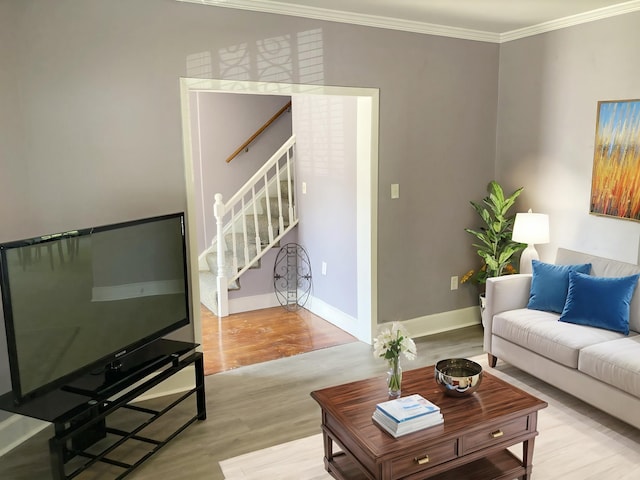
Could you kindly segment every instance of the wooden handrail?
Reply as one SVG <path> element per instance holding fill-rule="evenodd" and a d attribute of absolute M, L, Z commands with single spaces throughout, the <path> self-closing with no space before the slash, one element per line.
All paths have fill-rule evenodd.
<path fill-rule="evenodd" d="M 226 159 L 226 163 L 228 163 L 234 158 L 243 150 L 247 148 L 252 142 L 256 138 L 268 127 L 280 116 L 287 110 L 291 107 L 292 103 L 290 101 L 285 105 L 273 116 L 259 129 L 247 140 L 231 155 Z"/>

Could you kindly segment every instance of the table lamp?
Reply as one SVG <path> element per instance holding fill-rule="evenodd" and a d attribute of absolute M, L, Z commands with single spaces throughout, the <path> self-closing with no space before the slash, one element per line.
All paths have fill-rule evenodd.
<path fill-rule="evenodd" d="M 528 245 L 521 255 L 520 262 L 520 273 L 532 273 L 532 260 L 538 260 L 539 256 L 533 244 L 543 244 L 549 242 L 549 222 L 547 214 L 533 213 L 530 208 L 527 213 L 517 213 L 516 216 L 512 236 L 512 240 L 517 242 L 524 243 Z"/>

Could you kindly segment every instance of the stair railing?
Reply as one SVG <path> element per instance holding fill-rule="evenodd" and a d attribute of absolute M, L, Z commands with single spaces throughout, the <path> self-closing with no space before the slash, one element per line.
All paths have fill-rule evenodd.
<path fill-rule="evenodd" d="M 292 105 L 292 101 L 290 101 L 286 104 L 261 127 L 248 139 L 236 150 L 226 159 L 226 163 L 230 162 L 245 149 L 248 150 L 248 146 L 265 130 L 286 111 L 290 109 Z"/>
<path fill-rule="evenodd" d="M 217 250 L 217 313 L 219 317 L 228 316 L 228 286 L 260 259 L 277 242 L 298 223 L 293 193 L 295 135 L 288 139 L 268 161 L 225 203 L 222 194 L 215 194 L 214 213 L 216 220 L 216 236 L 214 240 Z M 259 223 L 258 215 L 263 213 L 263 207 L 266 212 L 267 226 L 265 239 Z M 252 227 L 254 231 L 256 253 L 252 257 L 250 251 L 249 232 Z M 228 250 L 231 252 L 231 259 L 234 273 L 229 276 L 226 262 Z M 271 199 L 274 195 L 277 200 L 277 212 L 272 212 Z M 282 184 L 287 188 L 286 202 L 283 206 Z M 239 268 L 238 250 L 242 250 L 243 266 Z M 231 233 L 231 246 L 227 245 L 226 236 Z M 253 226 L 247 220 L 247 216 L 253 214 Z M 242 248 L 237 247 L 237 238 L 241 238 Z M 277 224 L 274 229 L 273 220 L 277 216 Z"/>

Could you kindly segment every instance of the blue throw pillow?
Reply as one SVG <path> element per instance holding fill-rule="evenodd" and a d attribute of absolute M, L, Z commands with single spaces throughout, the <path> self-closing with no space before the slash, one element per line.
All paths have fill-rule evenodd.
<path fill-rule="evenodd" d="M 639 278 L 640 274 L 623 277 L 594 277 L 571 271 L 569 278 L 569 288 L 565 306 L 559 320 L 565 322 L 595 327 L 610 330 L 628 335 L 629 331 L 629 315 L 630 303 Z"/>
<path fill-rule="evenodd" d="M 591 263 L 572 265 L 557 265 L 549 264 L 536 260 L 532 260 L 532 279 L 530 292 L 530 296 L 527 308 L 531 309 L 562 313 L 565 303 L 569 286 L 569 275 L 570 271 L 575 271 L 586 274 L 590 273 L 591 267 Z"/>

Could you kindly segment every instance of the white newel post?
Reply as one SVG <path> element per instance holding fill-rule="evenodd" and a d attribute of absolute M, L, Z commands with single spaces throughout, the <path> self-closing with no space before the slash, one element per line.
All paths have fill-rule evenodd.
<path fill-rule="evenodd" d="M 226 276 L 225 255 L 225 245 L 223 233 L 223 220 L 225 213 L 225 207 L 222 198 L 222 194 L 215 194 L 214 215 L 216 219 L 217 234 L 217 295 L 218 317 L 225 317 L 229 315 L 228 302 L 228 281 Z"/>

